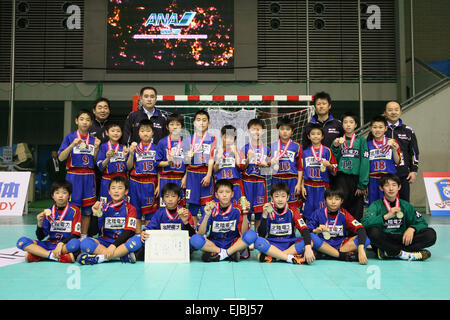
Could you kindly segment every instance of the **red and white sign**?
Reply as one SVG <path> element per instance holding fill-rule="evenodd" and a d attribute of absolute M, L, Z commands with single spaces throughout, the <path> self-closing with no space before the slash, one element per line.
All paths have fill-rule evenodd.
<path fill-rule="evenodd" d="M 450 215 L 450 172 L 424 172 L 423 174 L 430 211 L 432 215 Z"/>
<path fill-rule="evenodd" d="M 27 195 L 29 184 L 31 172 L 27 171 L 28 172 L 0 172 L 0 216 L 19 216 L 23 215 L 23 211 Z"/>

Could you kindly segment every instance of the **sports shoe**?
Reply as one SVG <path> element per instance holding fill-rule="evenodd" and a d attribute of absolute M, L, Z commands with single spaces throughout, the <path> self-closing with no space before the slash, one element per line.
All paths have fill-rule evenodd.
<path fill-rule="evenodd" d="M 263 254 L 265 253 L 260 253 L 258 256 L 258 260 L 261 262 L 270 263 L 274 262 L 274 258 L 270 256 Z"/>
<path fill-rule="evenodd" d="M 358 260 L 358 258 L 355 252 L 339 252 L 340 255 L 339 260 L 350 262 L 357 262 Z"/>
<path fill-rule="evenodd" d="M 427 250 L 423 250 L 416 252 L 412 252 L 408 253 L 409 255 L 408 261 L 424 261 L 430 257 L 431 257 L 431 252 Z"/>
<path fill-rule="evenodd" d="M 204 252 L 201 257 L 202 261 L 205 262 L 216 262 L 220 261 L 220 257 L 218 253 L 216 253 Z"/>
<path fill-rule="evenodd" d="M 245 248 L 244 250 L 240 252 L 240 259 L 245 259 L 243 260 L 249 259 L 251 255 L 250 256 L 250 252 L 249 248 Z"/>
<path fill-rule="evenodd" d="M 131 252 L 126 255 L 121 257 L 120 256 L 120 260 L 123 262 L 121 263 L 130 263 L 134 264 L 136 261 L 136 257 L 134 253 L 135 252 Z"/>
<path fill-rule="evenodd" d="M 43 260 L 43 258 L 28 252 L 27 253 L 25 257 L 25 261 L 28 262 L 38 262 L 42 260 Z"/>
<path fill-rule="evenodd" d="M 63 254 L 59 257 L 58 261 L 64 263 L 71 263 L 75 262 L 75 259 L 73 254 L 69 252 L 70 253 L 64 254 Z"/>
<path fill-rule="evenodd" d="M 379 260 L 382 260 L 387 258 L 388 256 L 385 251 L 378 248 L 377 249 L 377 256 Z"/>
<path fill-rule="evenodd" d="M 307 261 L 306 260 L 303 256 L 304 255 L 299 254 L 295 254 L 292 260 L 292 263 L 295 264 L 303 264 Z"/>
<path fill-rule="evenodd" d="M 84 254 L 80 254 L 77 258 L 77 262 L 83 265 L 90 265 L 97 264 L 98 262 L 98 256 L 96 255 L 90 255 L 86 253 L 82 253 Z"/>
<path fill-rule="evenodd" d="M 230 255 L 229 255 L 228 259 L 231 261 L 238 262 L 240 261 L 240 252 L 238 251 L 234 253 Z"/>

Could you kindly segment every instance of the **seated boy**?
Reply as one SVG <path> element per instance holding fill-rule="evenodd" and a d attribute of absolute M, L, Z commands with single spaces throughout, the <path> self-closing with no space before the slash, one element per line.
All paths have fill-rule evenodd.
<path fill-rule="evenodd" d="M 100 190 L 99 201 L 106 203 L 110 201 L 111 199 L 108 193 L 110 179 L 116 176 L 121 176 L 127 179 L 127 168 L 126 164 L 128 152 L 127 148 L 119 143 L 120 139 L 122 136 L 122 130 L 119 124 L 115 123 L 108 123 L 106 127 L 106 134 L 110 140 L 100 145 L 100 147 L 97 159 L 97 166 L 102 174 L 100 186 Z"/>
<path fill-rule="evenodd" d="M 316 259 L 312 250 L 311 237 L 306 225 L 299 212 L 288 207 L 288 202 L 290 191 L 288 186 L 283 183 L 277 183 L 271 187 L 270 194 L 272 202 L 264 204 L 261 223 L 258 229 L 259 236 L 256 240 L 254 245 L 256 249 L 260 251 L 258 258 L 260 262 L 265 262 L 269 263 L 275 261 L 276 259 L 295 264 L 301 264 L 305 262 L 311 263 Z M 295 233 L 298 229 L 303 237 L 297 237 Z M 304 253 L 304 257 L 300 254 Z"/>
<path fill-rule="evenodd" d="M 124 178 L 119 176 L 111 179 L 109 187 L 109 194 L 112 200 L 107 204 L 96 202 L 92 208 L 95 215 L 98 216 L 98 225 L 99 237 L 95 239 L 90 237 L 86 238 L 81 241 L 80 248 L 82 252 L 76 260 L 81 264 L 95 264 L 119 258 L 123 262 L 135 263 L 136 259 L 134 254 L 142 245 L 138 237 L 133 237 L 136 232 L 137 215 L 136 210 L 133 206 L 125 201 L 128 191 L 128 181 Z"/>
<path fill-rule="evenodd" d="M 181 189 L 176 183 L 166 183 L 161 191 L 162 200 L 164 203 L 164 207 L 160 207 L 155 213 L 150 222 L 143 228 L 143 232 L 141 232 L 140 237 L 141 242 L 143 243 L 150 237 L 149 233 L 145 232 L 147 230 L 187 230 L 191 238 L 196 232 L 194 228 L 194 223 L 193 218 L 188 209 L 180 206 L 181 198 Z M 145 255 L 145 246 L 143 245 L 141 249 L 136 253 L 137 261 L 144 261 Z"/>
<path fill-rule="evenodd" d="M 377 254 L 379 259 L 392 258 L 396 258 L 406 260 L 427 260 L 431 255 L 430 251 L 423 249 L 433 245 L 436 241 L 436 233 L 433 228 L 429 228 L 427 223 L 421 214 L 408 202 L 398 198 L 398 194 L 401 187 L 401 181 L 396 175 L 390 173 L 383 175 L 380 179 L 380 189 L 383 193 L 384 197 L 372 203 L 363 217 L 362 223 L 366 229 L 372 243 L 372 247 Z"/>
<path fill-rule="evenodd" d="M 36 262 L 47 259 L 67 263 L 71 263 L 75 261 L 76 254 L 80 247 L 81 215 L 80 210 L 77 206 L 70 204 L 69 199 L 72 192 L 72 184 L 67 181 L 57 181 L 52 184 L 51 189 L 51 194 L 55 204 L 37 215 L 37 226 L 36 233 L 38 241 L 32 240 L 26 237 L 19 238 L 16 247 L 27 252 L 25 259 L 28 262 Z M 43 241 L 41 240 L 48 236 L 47 240 Z"/>
<path fill-rule="evenodd" d="M 326 254 L 334 258 L 345 261 L 359 261 L 360 264 L 367 264 L 368 260 L 366 254 L 365 249 L 370 243 L 363 225 L 347 212 L 342 206 L 344 199 L 344 192 L 341 188 L 331 187 L 326 190 L 324 195 L 326 207 L 313 212 L 311 219 L 307 223 L 308 227 L 314 234 L 318 235 L 315 245 L 320 246 L 325 243 L 332 247 Z M 349 231 L 357 235 L 352 237 L 348 236 Z"/>
<path fill-rule="evenodd" d="M 205 213 L 201 218 L 198 228 L 197 233 L 191 237 L 190 244 L 192 248 L 203 251 L 202 260 L 205 262 L 217 262 L 229 258 L 237 263 L 240 259 L 240 251 L 244 250 L 256 240 L 257 236 L 256 232 L 249 229 L 248 216 L 248 201 L 241 212 L 240 206 L 233 206 L 232 202 L 233 194 L 233 185 L 229 180 L 221 179 L 216 182 L 215 187 L 215 195 L 220 202 L 209 202 L 204 209 Z M 204 237 L 209 231 L 209 237 Z"/>

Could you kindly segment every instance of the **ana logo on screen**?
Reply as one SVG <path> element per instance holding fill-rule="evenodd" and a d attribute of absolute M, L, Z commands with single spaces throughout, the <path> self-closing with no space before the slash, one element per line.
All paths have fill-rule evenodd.
<path fill-rule="evenodd" d="M 201 35 L 197 34 L 189 35 L 181 35 L 181 27 L 187 27 L 190 25 L 196 14 L 196 12 L 185 12 L 180 19 L 178 13 L 151 13 L 148 18 L 144 25 L 146 27 L 150 25 L 157 27 L 164 27 L 160 29 L 160 35 L 136 35 L 133 37 L 137 39 L 142 38 L 203 38 L 207 38 L 207 35 Z"/>

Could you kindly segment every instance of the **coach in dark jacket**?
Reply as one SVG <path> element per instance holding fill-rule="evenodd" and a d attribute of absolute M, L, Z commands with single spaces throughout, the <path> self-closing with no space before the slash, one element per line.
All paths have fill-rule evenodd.
<path fill-rule="evenodd" d="M 330 148 L 332 143 L 337 137 L 342 137 L 344 134 L 344 132 L 341 121 L 334 119 L 330 113 L 331 105 L 331 98 L 329 94 L 324 92 L 318 92 L 314 97 L 315 115 L 311 118 L 310 122 L 306 124 L 303 130 L 302 137 L 302 148 L 307 149 L 310 143 L 307 137 L 306 133 L 311 124 L 316 123 L 322 125 L 324 137 L 322 141 L 322 144 Z"/>
<path fill-rule="evenodd" d="M 96 137 L 103 143 L 108 141 L 108 137 L 105 132 L 106 127 L 110 114 L 110 101 L 106 98 L 101 97 L 95 100 L 93 104 L 93 108 L 92 110 L 95 117 L 89 130 L 90 135 Z"/>
<path fill-rule="evenodd" d="M 167 113 L 154 107 L 157 100 L 157 92 L 155 88 L 151 87 L 143 87 L 140 92 L 140 103 L 142 107 L 138 110 L 131 112 L 126 119 L 124 127 L 121 143 L 128 146 L 133 142 L 139 143 L 140 140 L 138 130 L 139 123 L 144 119 L 148 119 L 152 122 L 154 131 L 153 144 L 157 144 L 160 139 L 168 135 L 168 131 L 166 126 L 167 122 Z"/>

